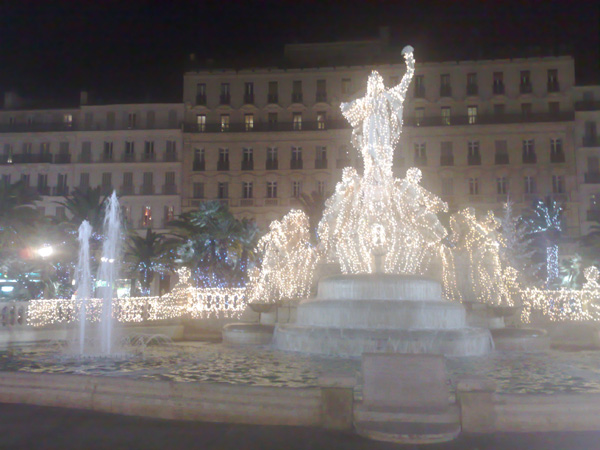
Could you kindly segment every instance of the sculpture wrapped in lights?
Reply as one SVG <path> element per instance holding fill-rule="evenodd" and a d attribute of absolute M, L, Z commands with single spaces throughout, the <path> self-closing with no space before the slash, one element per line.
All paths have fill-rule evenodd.
<path fill-rule="evenodd" d="M 337 184 L 334 194 L 326 203 L 324 214 L 317 230 L 327 262 L 338 262 L 343 273 L 371 273 L 376 271 L 373 253 L 382 253 L 373 235 L 376 229 L 377 234 L 386 238 L 385 253 L 383 257 L 383 271 L 387 273 L 422 274 L 426 269 L 433 255 L 437 253 L 439 244 L 447 232 L 437 219 L 436 212 L 447 210 L 447 205 L 420 185 L 421 171 L 416 168 L 409 169 L 404 179 L 394 179 L 392 169 L 394 149 L 401 136 L 403 104 L 407 90 L 414 73 L 413 48 L 408 46 L 402 51 L 405 57 L 407 70 L 398 86 L 386 89 L 381 76 L 374 70 L 369 77 L 365 97 L 341 105 L 342 112 L 353 127 L 353 143 L 360 152 L 364 162 L 364 173 L 362 179 L 352 167 L 344 169 L 341 182 Z"/>

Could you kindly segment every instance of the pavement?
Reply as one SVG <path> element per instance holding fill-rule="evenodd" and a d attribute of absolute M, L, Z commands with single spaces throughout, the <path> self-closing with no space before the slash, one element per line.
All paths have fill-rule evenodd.
<path fill-rule="evenodd" d="M 503 434 L 480 436 L 462 436 L 457 440 L 450 443 L 423 447 L 403 446 L 367 440 L 352 434 L 328 431 L 319 428 L 220 424 L 151 419 L 72 409 L 15 404 L 0 404 L 0 449 L 149 449 L 190 450 L 194 449 L 211 450 L 310 450 L 315 449 L 338 450 L 393 450 L 423 448 L 437 450 L 600 450 L 600 432 Z"/>

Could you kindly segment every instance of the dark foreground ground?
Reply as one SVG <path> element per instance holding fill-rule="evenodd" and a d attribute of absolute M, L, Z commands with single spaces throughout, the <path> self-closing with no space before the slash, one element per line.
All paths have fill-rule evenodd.
<path fill-rule="evenodd" d="M 285 450 L 324 449 L 362 450 L 411 449 L 418 448 L 413 446 L 401 446 L 362 439 L 358 436 L 309 428 L 254 426 L 186 422 L 149 419 L 69 409 L 23 405 L 0 404 L 0 449 L 149 449 L 256 450 L 280 449 Z M 424 447 L 433 450 L 489 450 L 493 449 L 528 450 L 600 450 L 600 432 L 573 433 L 531 434 L 509 434 L 480 437 L 463 437 L 451 443 Z"/>

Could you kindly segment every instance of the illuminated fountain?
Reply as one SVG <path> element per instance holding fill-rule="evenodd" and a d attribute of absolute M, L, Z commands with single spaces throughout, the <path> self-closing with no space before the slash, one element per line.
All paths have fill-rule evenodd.
<path fill-rule="evenodd" d="M 466 327 L 466 314 L 463 305 L 442 299 L 442 285 L 437 278 L 425 276 L 435 258 L 443 258 L 441 241 L 448 234 L 435 213 L 447 210 L 447 205 L 420 185 L 421 173 L 418 168 L 409 168 L 404 179 L 394 179 L 392 171 L 393 152 L 402 132 L 403 101 L 414 72 L 413 48 L 409 46 L 403 50 L 407 71 L 398 86 L 386 89 L 381 76 L 375 71 L 369 76 L 366 96 L 341 106 L 342 112 L 353 127 L 352 143 L 359 149 L 364 161 L 364 173 L 362 177 L 352 168 L 346 168 L 332 196 L 326 203 L 326 208 L 318 230 L 322 257 L 328 262 L 338 264 L 343 274 L 320 279 L 316 298 L 303 299 L 298 306 L 297 322 L 293 324 L 279 324 L 275 329 L 274 344 L 278 349 L 336 356 L 357 356 L 370 351 L 387 351 L 403 353 L 431 353 L 459 356 L 486 354 L 492 347 L 491 337 L 488 330 Z"/>

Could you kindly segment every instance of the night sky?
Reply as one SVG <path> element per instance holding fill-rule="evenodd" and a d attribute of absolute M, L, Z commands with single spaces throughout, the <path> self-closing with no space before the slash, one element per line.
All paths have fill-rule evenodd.
<path fill-rule="evenodd" d="M 401 46 L 408 43 L 414 45 L 419 60 L 448 60 L 520 56 L 539 54 L 571 54 L 576 56 L 578 84 L 599 83 L 599 8 L 594 1 L 436 1 L 432 0 L 394 1 L 232 1 L 189 1 L 87 0 L 57 1 L 3 0 L 0 4 L 0 91 L 15 89 L 24 97 L 51 98 L 76 104 L 80 88 L 91 90 L 96 98 L 105 101 L 181 101 L 182 77 L 190 53 L 194 53 L 200 63 L 211 57 L 218 65 L 229 66 L 236 60 L 246 64 L 277 63 L 283 52 L 283 44 L 293 42 L 316 42 L 376 37 L 380 26 L 390 26 L 392 41 Z"/>

